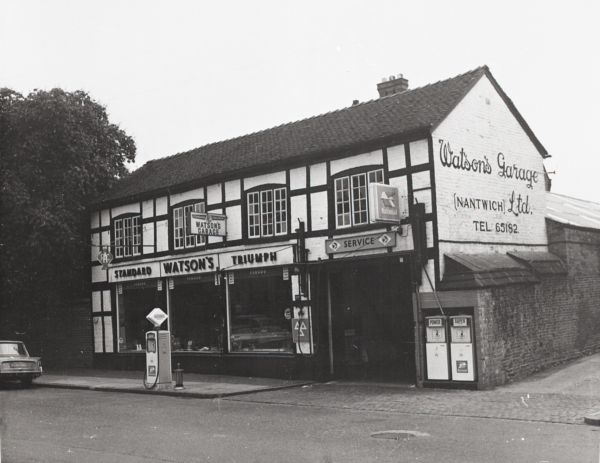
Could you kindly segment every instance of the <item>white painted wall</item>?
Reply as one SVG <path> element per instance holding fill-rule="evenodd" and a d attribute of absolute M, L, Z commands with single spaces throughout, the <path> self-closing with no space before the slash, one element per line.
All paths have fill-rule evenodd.
<path fill-rule="evenodd" d="M 326 163 L 319 163 L 309 166 L 310 174 L 310 185 L 313 186 L 327 185 L 327 167 Z"/>
<path fill-rule="evenodd" d="M 154 223 L 148 223 L 143 225 L 143 235 L 142 239 L 143 247 L 143 254 L 150 254 L 155 252 L 154 247 L 155 228 Z"/>
<path fill-rule="evenodd" d="M 205 189 L 201 188 L 196 189 L 177 194 L 170 194 L 170 201 L 172 207 L 182 202 L 192 200 L 198 200 L 200 203 L 204 198 L 204 190 Z"/>
<path fill-rule="evenodd" d="M 212 185 L 207 187 L 207 204 L 215 204 L 223 202 L 222 193 L 222 188 L 220 183 Z"/>
<path fill-rule="evenodd" d="M 328 228 L 328 211 L 327 192 L 311 193 L 311 208 L 310 215 L 311 213 L 312 231 L 320 230 L 324 230 Z"/>
<path fill-rule="evenodd" d="M 155 230 L 157 241 L 157 247 L 156 252 L 168 251 L 169 247 L 168 238 L 168 223 L 167 219 L 162 221 L 156 222 L 156 230 Z"/>
<path fill-rule="evenodd" d="M 111 213 L 112 211 L 112 218 L 116 218 L 121 215 L 130 213 L 141 214 L 140 203 L 133 203 L 131 204 L 125 205 L 112 208 Z M 103 219 L 103 225 L 109 225 L 109 223 L 104 223 Z"/>
<path fill-rule="evenodd" d="M 420 141 L 413 142 L 409 144 L 411 165 L 413 167 L 421 164 L 425 164 L 429 162 L 428 145 L 427 140 L 418 140 Z"/>
<path fill-rule="evenodd" d="M 545 189 L 543 173 L 543 159 L 531 141 L 487 78 L 483 77 L 436 130 L 433 134 L 433 140 L 438 216 L 438 231 L 440 240 L 450 240 L 454 243 L 440 243 L 440 254 L 463 252 L 502 252 L 533 249 L 547 250 L 533 245 L 547 245 L 545 219 Z M 442 160 L 449 147 L 460 160 L 462 149 L 469 161 L 477 160 L 482 162 L 492 170 L 490 174 L 443 166 Z M 537 181 L 531 183 L 512 178 L 504 178 L 499 175 L 498 153 L 503 153 L 506 163 L 538 174 Z M 510 211 L 511 201 L 520 197 L 522 202 L 527 203 L 530 210 Z M 494 201 L 503 205 L 503 210 L 497 211 L 483 208 L 483 200 Z M 479 199 L 479 207 L 469 208 L 460 205 L 460 200 Z M 501 224 L 516 226 L 518 233 L 501 232 Z M 480 247 L 473 245 L 473 241 L 481 243 Z"/>
<path fill-rule="evenodd" d="M 279 184 L 286 185 L 286 172 L 284 171 L 274 173 L 261 175 L 244 179 L 244 189 L 249 190 L 253 188 L 261 185 L 270 184 Z"/>
<path fill-rule="evenodd" d="M 142 201 L 142 217 L 145 218 L 150 218 L 154 216 L 154 201 L 152 200 Z"/>
<path fill-rule="evenodd" d="M 241 199 L 241 193 L 240 180 L 235 180 L 233 181 L 229 181 L 225 183 L 225 201 L 230 201 L 237 200 Z"/>
<path fill-rule="evenodd" d="M 404 145 L 399 145 L 387 148 L 388 162 L 389 170 L 395 170 L 402 169 L 406 167 L 406 162 L 405 149 Z"/>
<path fill-rule="evenodd" d="M 331 175 L 334 176 L 338 173 L 352 168 L 365 166 L 368 165 L 383 165 L 383 150 L 375 150 L 377 151 L 370 152 L 333 161 L 330 162 Z"/>
<path fill-rule="evenodd" d="M 307 209 L 307 202 L 306 195 L 297 196 L 291 197 L 290 203 L 291 205 L 291 209 L 290 213 L 291 217 L 290 230 L 294 230 L 298 224 L 298 220 L 302 221 L 306 224 L 308 216 Z"/>
<path fill-rule="evenodd" d="M 290 169 L 290 189 L 293 190 L 303 189 L 306 188 L 307 167 L 299 167 L 301 168 Z"/>

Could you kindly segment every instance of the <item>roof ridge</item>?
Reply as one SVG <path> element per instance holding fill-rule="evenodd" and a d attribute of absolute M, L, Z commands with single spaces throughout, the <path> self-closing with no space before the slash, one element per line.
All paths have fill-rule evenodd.
<path fill-rule="evenodd" d="M 327 112 L 296 120 L 274 126 L 246 134 L 226 139 L 208 143 L 194 148 L 147 161 L 142 167 L 147 164 L 189 154 L 208 147 L 226 143 L 245 138 L 254 136 L 287 126 L 308 121 L 314 119 L 345 111 L 351 110 L 358 107 L 384 100 L 405 95 L 416 91 L 424 89 L 460 78 L 470 74 L 473 74 L 481 70 L 488 71 L 489 69 L 487 65 L 483 65 L 472 70 L 457 75 L 453 77 L 441 80 L 418 87 L 394 94 L 372 99 L 345 107 L 332 110 Z"/>

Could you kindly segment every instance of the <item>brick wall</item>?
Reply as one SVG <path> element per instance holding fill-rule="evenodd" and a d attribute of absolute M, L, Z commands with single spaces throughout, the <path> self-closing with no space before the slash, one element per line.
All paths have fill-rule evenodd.
<path fill-rule="evenodd" d="M 600 350 L 600 246 L 600 232 L 565 229 L 552 225 L 549 235 L 551 247 L 564 261 L 569 271 L 568 276 L 545 279 L 538 285 L 513 285 L 479 291 L 479 313 L 480 335 L 478 340 L 485 387 L 499 385 L 525 376 L 550 365 Z"/>
<path fill-rule="evenodd" d="M 77 368 L 91 368 L 93 364 L 93 345 L 91 317 L 91 303 L 89 299 L 83 299 L 74 301 L 66 307 L 58 307 L 50 309 L 46 318 L 39 320 L 38 327 L 38 336 L 30 341 L 27 345 L 31 355 L 42 357 L 42 363 L 45 370 L 70 367 Z"/>

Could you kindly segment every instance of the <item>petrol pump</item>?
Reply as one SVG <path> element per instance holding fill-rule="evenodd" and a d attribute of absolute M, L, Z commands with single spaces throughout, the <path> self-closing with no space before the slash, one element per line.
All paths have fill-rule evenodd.
<path fill-rule="evenodd" d="M 171 345 L 170 332 L 167 330 L 160 330 L 160 325 L 167 319 L 167 315 L 160 308 L 155 308 L 146 318 L 154 324 L 156 330 L 147 332 L 146 335 L 146 367 L 144 381 L 144 385 L 146 389 L 166 389 L 172 387 L 171 356 Z"/>
<path fill-rule="evenodd" d="M 475 371 L 473 341 L 473 335 L 472 316 L 466 315 L 450 316 L 450 346 L 452 375 L 452 379 L 456 381 L 475 381 Z"/>
<path fill-rule="evenodd" d="M 445 316 L 431 316 L 426 318 L 426 350 L 427 378 L 430 380 L 449 380 L 448 352 L 447 337 L 447 322 L 448 318 Z"/>

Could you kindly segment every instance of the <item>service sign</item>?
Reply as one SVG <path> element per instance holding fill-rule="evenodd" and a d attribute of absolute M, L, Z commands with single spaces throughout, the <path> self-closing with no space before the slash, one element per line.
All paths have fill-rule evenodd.
<path fill-rule="evenodd" d="M 190 212 L 187 223 L 188 223 L 188 234 L 192 234 L 214 236 L 226 236 L 226 216 L 220 214 L 206 213 Z"/>
<path fill-rule="evenodd" d="M 372 183 L 369 186 L 369 192 L 370 216 L 372 222 L 376 222 L 399 223 L 405 214 L 402 213 L 404 208 L 404 199 L 400 196 L 398 188 L 390 185 Z"/>
<path fill-rule="evenodd" d="M 327 254 L 345 253 L 359 251 L 374 249 L 392 247 L 396 245 L 396 232 L 382 232 L 374 234 L 346 237 L 326 240 L 325 245 Z"/>

